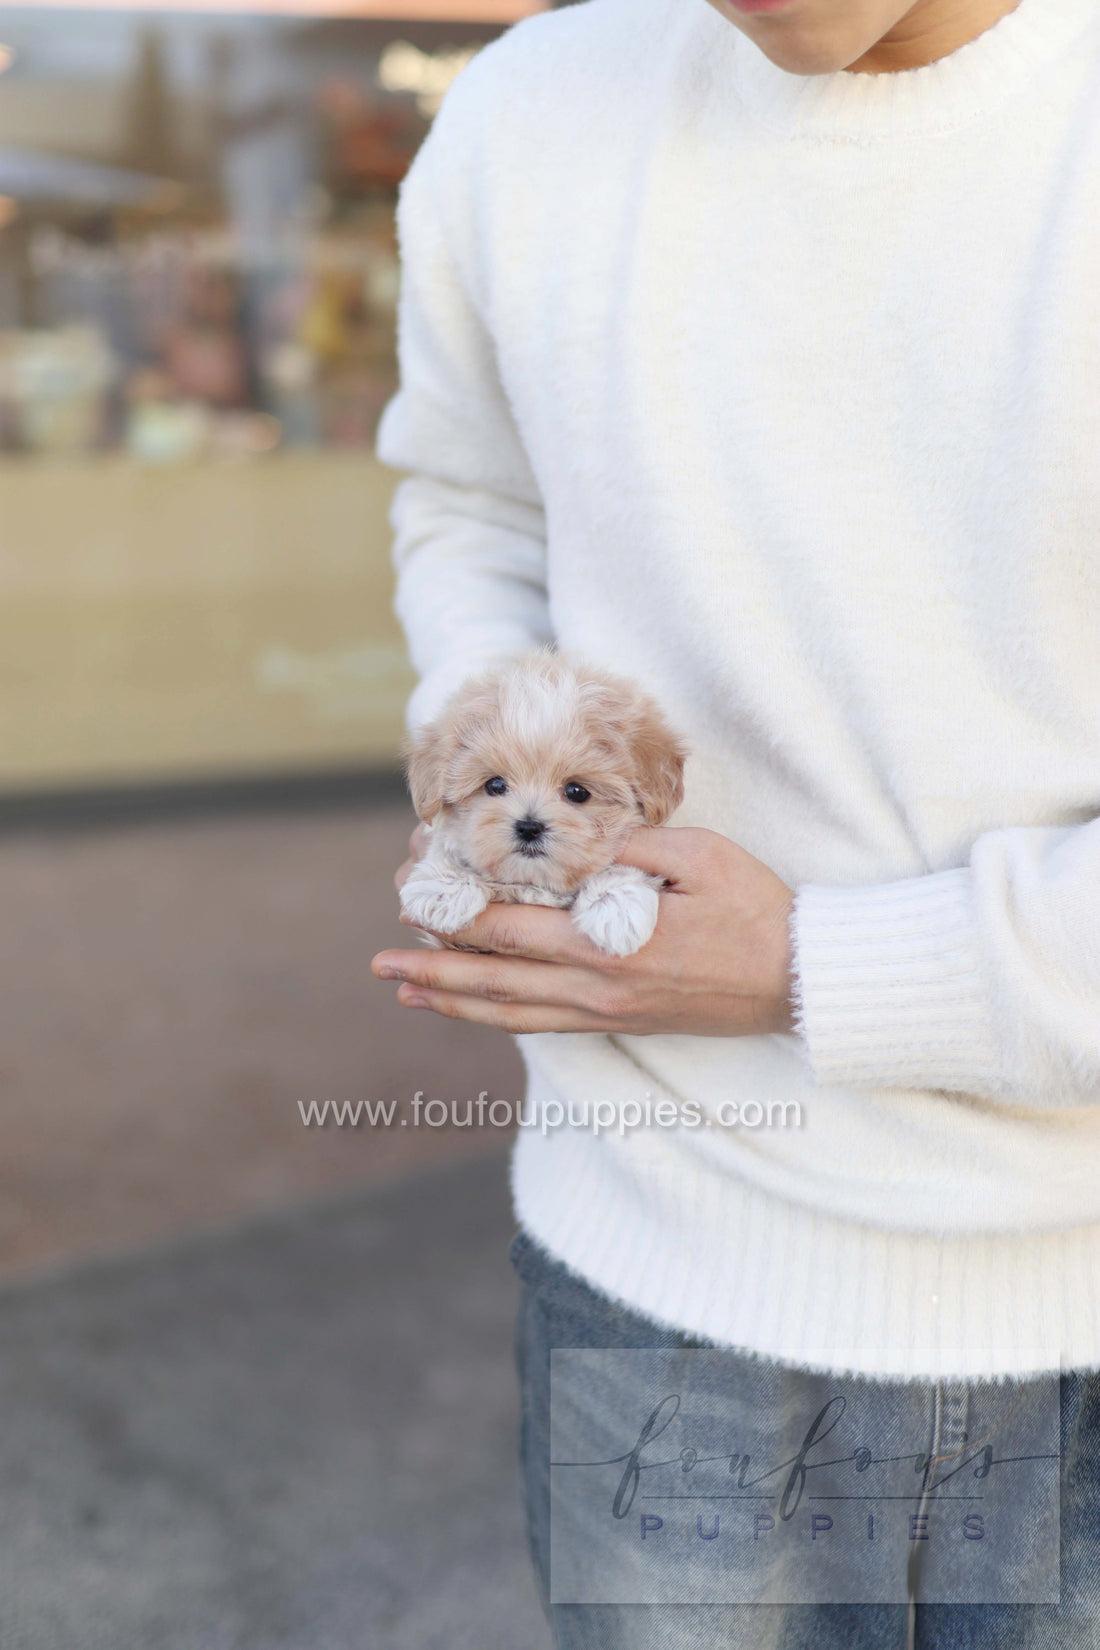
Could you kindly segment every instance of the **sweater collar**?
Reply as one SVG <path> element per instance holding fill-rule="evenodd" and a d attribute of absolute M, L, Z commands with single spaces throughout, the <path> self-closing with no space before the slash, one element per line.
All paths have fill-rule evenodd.
<path fill-rule="evenodd" d="M 700 10 L 706 13 L 707 47 L 715 57 L 729 59 L 740 100 L 751 115 L 776 132 L 860 143 L 908 133 L 929 135 L 963 125 L 1009 100 L 1040 74 L 1044 66 L 1068 52 L 1091 23 L 1095 35 L 1100 27 L 1098 0 L 1025 0 L 977 38 L 941 60 L 917 69 L 878 74 L 841 72 L 815 76 L 794 75 L 776 66 L 740 31 L 699 0 Z"/>

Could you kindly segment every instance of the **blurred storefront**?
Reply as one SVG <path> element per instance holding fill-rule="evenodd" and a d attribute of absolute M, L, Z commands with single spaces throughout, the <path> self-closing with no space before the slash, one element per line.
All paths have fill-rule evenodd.
<path fill-rule="evenodd" d="M 335 15 L 275 12 L 0 9 L 0 791 L 315 769 L 393 760 L 410 676 L 390 609 L 388 506 L 393 480 L 371 457 L 377 419 L 395 384 L 396 190 L 447 85 L 473 53 L 519 15 L 540 7 L 525 0 L 391 0 Z"/>

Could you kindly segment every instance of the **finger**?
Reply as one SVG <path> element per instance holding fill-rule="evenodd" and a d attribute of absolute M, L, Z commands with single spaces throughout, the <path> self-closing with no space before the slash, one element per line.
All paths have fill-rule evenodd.
<path fill-rule="evenodd" d="M 611 1032 L 624 1029 L 618 1023 L 580 1009 L 541 1004 L 502 1003 L 454 992 L 430 990 L 405 985 L 401 987 L 397 997 L 402 1006 L 427 1008 L 445 1017 L 498 1028 L 519 1035 L 541 1032 Z"/>
<path fill-rule="evenodd" d="M 641 826 L 633 830 L 616 857 L 617 862 L 634 866 L 653 875 L 663 877 L 673 886 L 689 882 L 697 871 L 704 840 L 710 833 L 690 827 L 653 827 Z"/>
<path fill-rule="evenodd" d="M 409 840 L 409 857 L 414 863 L 425 856 L 430 839 L 430 830 L 423 822 L 418 822 L 411 834 Z"/>
<path fill-rule="evenodd" d="M 402 980 L 415 988 L 439 990 L 481 997 L 491 1001 L 586 1009 L 609 1018 L 618 1017 L 625 1003 L 622 988 L 606 984 L 590 971 L 563 965 L 453 951 L 382 952 L 372 961 L 372 970 L 379 978 Z"/>
<path fill-rule="evenodd" d="M 548 907 L 493 903 L 466 929 L 444 938 L 471 950 L 579 966 L 606 968 L 618 962 L 599 950 L 577 930 L 566 910 Z"/>

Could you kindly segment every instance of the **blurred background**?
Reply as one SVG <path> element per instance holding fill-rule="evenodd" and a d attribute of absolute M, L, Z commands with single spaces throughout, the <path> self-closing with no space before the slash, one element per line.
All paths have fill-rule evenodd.
<path fill-rule="evenodd" d="M 0 7 L 0 1415 L 0 1644 L 7 1650 L 345 1650 L 541 1650 L 547 1640 L 529 1577 L 517 1484 L 506 1134 L 489 1126 L 411 1126 L 413 1095 L 457 1105 L 520 1095 L 520 1063 L 506 1038 L 402 1012 L 367 972 L 371 953 L 400 939 L 392 881 L 412 824 L 396 757 L 411 673 L 392 613 L 387 510 L 396 479 L 372 457 L 376 422 L 395 385 L 396 191 L 448 85 L 474 53 L 541 0 L 354 0 L 227 9 L 208 0 L 175 9 Z M 372 1125 L 358 1106 L 394 1103 L 395 1123 Z"/>

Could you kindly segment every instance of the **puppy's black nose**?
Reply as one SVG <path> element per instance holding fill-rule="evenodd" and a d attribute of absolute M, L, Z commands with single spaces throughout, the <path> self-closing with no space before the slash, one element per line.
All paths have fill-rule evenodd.
<path fill-rule="evenodd" d="M 529 816 L 515 822 L 514 829 L 516 835 L 524 842 L 529 843 L 537 841 L 544 833 L 546 829 L 544 822 Z"/>

